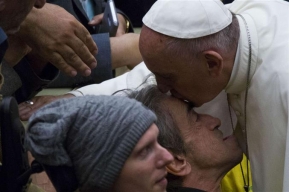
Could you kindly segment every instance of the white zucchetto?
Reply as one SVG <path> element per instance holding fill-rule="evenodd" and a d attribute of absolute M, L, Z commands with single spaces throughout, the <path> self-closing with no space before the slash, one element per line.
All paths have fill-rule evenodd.
<path fill-rule="evenodd" d="M 157 0 L 151 8 L 143 18 L 143 23 L 149 28 L 159 33 L 173 37 L 180 38 L 196 38 L 206 36 L 220 31 L 229 25 L 232 21 L 232 15 L 230 11 L 224 5 L 220 0 Z"/>

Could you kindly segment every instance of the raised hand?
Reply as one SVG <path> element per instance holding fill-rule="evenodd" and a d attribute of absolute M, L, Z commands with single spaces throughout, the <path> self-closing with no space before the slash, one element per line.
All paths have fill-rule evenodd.
<path fill-rule="evenodd" d="M 24 41 L 45 60 L 51 63 L 62 71 L 71 76 L 75 76 L 79 72 L 84 76 L 90 75 L 91 69 L 96 67 L 97 62 L 94 56 L 97 52 L 97 47 L 91 36 L 85 27 L 79 22 L 69 13 L 59 6 L 47 3 L 42 9 L 33 8 L 33 9 L 22 24 L 20 30 L 16 35 L 20 37 Z"/>

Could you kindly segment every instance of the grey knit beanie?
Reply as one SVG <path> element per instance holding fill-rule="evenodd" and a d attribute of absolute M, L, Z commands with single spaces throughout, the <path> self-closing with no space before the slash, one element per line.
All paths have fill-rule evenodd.
<path fill-rule="evenodd" d="M 153 112 L 144 107 L 141 103 L 129 98 L 117 96 L 85 96 L 59 100 L 48 105 L 37 111 L 30 119 L 28 124 L 28 128 L 25 140 L 25 146 L 40 163 L 52 166 L 61 166 L 59 165 L 73 166 L 74 168 L 80 191 L 99 191 L 108 189 L 112 186 L 120 172 L 126 160 L 141 137 L 152 124 L 156 121 L 156 117 Z"/>

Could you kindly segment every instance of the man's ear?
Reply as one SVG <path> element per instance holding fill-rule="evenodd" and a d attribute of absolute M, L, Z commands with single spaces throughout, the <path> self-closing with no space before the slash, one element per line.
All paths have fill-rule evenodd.
<path fill-rule="evenodd" d="M 215 77 L 220 75 L 222 71 L 223 67 L 223 59 L 221 55 L 217 52 L 212 50 L 208 50 L 203 52 L 202 53 L 206 61 L 208 71 L 211 76 Z"/>
<path fill-rule="evenodd" d="M 183 155 L 174 155 L 174 160 L 166 167 L 168 172 L 174 175 L 179 176 L 184 176 L 188 175 L 191 171 L 191 166 L 189 162 L 187 162 L 186 157 Z"/>

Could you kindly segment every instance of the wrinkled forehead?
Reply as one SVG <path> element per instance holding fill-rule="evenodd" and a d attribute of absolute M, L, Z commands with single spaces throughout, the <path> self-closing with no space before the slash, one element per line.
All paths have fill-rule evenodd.
<path fill-rule="evenodd" d="M 168 37 L 164 35 L 154 31 L 144 25 L 143 26 L 140 35 L 139 43 L 140 51 L 141 53 L 146 55 L 149 53 L 154 53 L 158 52 L 162 50 L 166 47 L 166 41 L 168 38 Z M 154 49 L 151 49 L 152 48 Z"/>
<path fill-rule="evenodd" d="M 166 42 L 166 38 L 163 38 L 163 35 L 159 35 L 155 32 L 148 32 L 147 34 L 143 34 L 142 37 L 144 38 L 140 38 L 140 43 L 139 48 L 145 64 L 149 70 L 153 73 L 158 76 L 169 76 L 169 74 L 172 74 L 176 72 L 177 68 L 175 57 L 169 52 L 167 50 Z M 146 33 L 147 29 L 145 31 L 141 33 Z"/>

